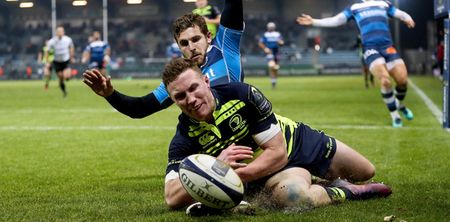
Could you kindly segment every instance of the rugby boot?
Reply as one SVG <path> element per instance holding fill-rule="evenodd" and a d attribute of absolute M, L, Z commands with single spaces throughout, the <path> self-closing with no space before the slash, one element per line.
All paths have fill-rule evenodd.
<path fill-rule="evenodd" d="M 377 183 L 373 182 L 365 184 L 357 185 L 359 184 L 353 184 L 347 181 L 341 179 L 337 179 L 330 185 L 332 186 L 349 190 L 351 194 L 347 199 L 352 200 L 362 200 L 374 198 L 388 197 L 392 192 L 391 188 L 386 185 L 382 183 Z"/>
<path fill-rule="evenodd" d="M 401 119 L 399 118 L 393 118 L 392 121 L 392 127 L 396 128 L 400 128 L 403 127 L 403 124 Z"/>
<path fill-rule="evenodd" d="M 408 120 L 413 120 L 414 116 L 412 111 L 406 107 L 403 107 L 398 110 L 402 113 L 402 115 Z"/>

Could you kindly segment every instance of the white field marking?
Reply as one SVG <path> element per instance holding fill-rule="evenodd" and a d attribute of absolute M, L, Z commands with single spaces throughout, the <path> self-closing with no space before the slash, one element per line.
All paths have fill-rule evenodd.
<path fill-rule="evenodd" d="M 0 126 L 0 131 L 65 131 L 88 130 L 96 130 L 94 131 L 102 130 L 106 131 L 113 130 L 174 130 L 175 128 L 176 127 L 166 126 L 135 126 L 129 125 L 131 126 Z"/>
<path fill-rule="evenodd" d="M 112 108 L 107 108 L 103 109 L 99 108 L 100 109 L 88 108 L 81 108 L 65 109 L 61 109 L 41 108 L 34 108 L 32 109 L 24 109 L 14 110 L 6 109 L 0 110 L 0 113 L 11 113 L 11 112 L 24 114 L 41 113 L 111 113 L 118 112 L 116 109 Z M 164 110 L 164 112 L 180 112 L 179 109 L 175 109 L 167 108 L 169 109 Z"/>
<path fill-rule="evenodd" d="M 417 86 L 416 86 L 412 80 L 408 80 L 409 84 L 419 96 L 423 101 L 426 105 L 427 107 L 436 118 L 440 125 L 441 124 L 442 124 L 443 115 L 442 112 L 432 100 Z M 445 129 L 446 131 L 450 133 L 450 129 Z"/>
<path fill-rule="evenodd" d="M 0 126 L 0 131 L 66 131 L 89 130 L 93 130 L 97 131 L 101 130 L 105 131 L 114 130 L 165 130 L 169 131 L 175 130 L 176 126 L 160 126 L 156 125 L 152 126 L 135 126 L 131 125 L 113 126 L 103 125 L 105 126 Z M 314 125 L 315 128 L 322 129 L 347 129 L 370 130 L 390 130 L 394 129 L 390 126 L 372 125 Z M 401 130 L 434 130 L 437 128 L 425 127 L 406 127 Z M 399 130 L 398 128 L 393 130 Z"/>

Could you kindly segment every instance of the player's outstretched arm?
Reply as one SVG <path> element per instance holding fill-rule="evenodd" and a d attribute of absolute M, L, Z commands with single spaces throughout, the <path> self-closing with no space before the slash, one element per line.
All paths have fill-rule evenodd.
<path fill-rule="evenodd" d="M 313 22 L 313 18 L 309 15 L 305 14 L 300 15 L 302 16 L 297 17 L 297 19 L 296 20 L 299 25 L 310 26 L 312 26 Z"/>
<path fill-rule="evenodd" d="M 83 82 L 92 89 L 92 91 L 96 93 L 98 95 L 103 97 L 107 97 L 111 95 L 114 91 L 114 89 L 111 83 L 111 79 L 112 78 L 103 76 L 99 71 L 95 69 L 90 69 L 92 70 L 86 70 L 83 74 Z"/>
<path fill-rule="evenodd" d="M 244 23 L 243 16 L 243 7 L 242 0 L 225 0 L 224 7 L 224 8 L 222 12 L 220 20 L 220 24 L 228 28 L 238 30 L 243 30 L 243 21 Z"/>
<path fill-rule="evenodd" d="M 153 92 L 141 97 L 133 97 L 122 94 L 113 88 L 110 77 L 106 77 L 101 74 L 98 70 L 87 70 L 83 75 L 83 82 L 91 88 L 96 94 L 101 96 L 105 98 L 114 108 L 123 114 L 128 116 L 132 118 L 143 118 L 161 110 L 165 109 L 173 103 L 170 98 L 166 98 L 161 104 L 156 97 Z"/>
<path fill-rule="evenodd" d="M 303 14 L 299 17 L 297 17 L 297 23 L 301 25 L 309 26 L 324 27 L 336 27 L 345 24 L 347 21 L 347 16 L 342 12 L 332 17 L 322 18 L 324 19 L 315 19 L 308 15 L 307 14 Z"/>
<path fill-rule="evenodd" d="M 415 27 L 415 23 L 411 16 L 407 13 L 399 9 L 397 9 L 396 11 L 395 9 L 394 17 L 399 19 L 404 22 L 407 26 L 409 28 L 413 28 Z"/>

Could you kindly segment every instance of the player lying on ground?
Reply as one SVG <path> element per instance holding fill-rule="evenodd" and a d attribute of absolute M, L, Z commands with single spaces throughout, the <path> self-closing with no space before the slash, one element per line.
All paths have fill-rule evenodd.
<path fill-rule="evenodd" d="M 201 71 L 192 60 L 181 58 L 172 60 L 166 67 L 163 73 L 163 81 L 171 98 L 182 111 L 175 135 L 170 144 L 165 183 L 165 199 L 168 206 L 174 210 L 192 204 L 192 199 L 182 186 L 178 173 L 179 162 L 191 154 L 203 153 L 215 156 L 232 166 L 245 184 L 256 189 L 263 187 L 270 189 L 272 200 L 282 207 L 297 206 L 320 206 L 348 199 L 363 199 L 388 196 L 391 192 L 390 188 L 383 184 L 375 183 L 356 185 L 340 180 L 335 181 L 331 186 L 322 186 L 311 183 L 311 174 L 331 181 L 340 178 L 356 181 L 366 181 L 374 176 L 375 168 L 369 160 L 342 142 L 302 123 L 293 121 L 272 112 L 272 105 L 257 88 L 243 83 L 234 83 L 211 87 L 208 76 L 202 75 Z M 250 161 L 248 164 L 241 161 Z"/>
<path fill-rule="evenodd" d="M 393 127 L 402 127 L 403 125 L 401 118 L 398 112 L 399 111 L 409 120 L 413 120 L 413 113 L 403 103 L 407 90 L 407 84 L 408 76 L 406 67 L 404 62 L 397 51 L 394 47 L 389 28 L 388 17 L 393 17 L 399 19 L 405 23 L 408 28 L 412 28 L 416 25 L 410 15 L 396 8 L 388 1 L 380 0 L 364 0 L 361 2 L 353 4 L 342 12 L 333 17 L 318 19 L 314 19 L 310 16 L 305 14 L 297 18 L 297 22 L 302 25 L 325 27 L 334 27 L 342 25 L 353 19 L 354 19 L 358 26 L 362 40 L 365 63 L 369 66 L 369 70 L 377 77 L 381 84 L 381 95 L 390 113 Z M 391 76 L 396 84 L 395 91 L 392 89 Z"/>
<path fill-rule="evenodd" d="M 174 37 L 180 48 L 184 57 L 192 59 L 196 61 L 204 74 L 208 76 L 212 85 L 225 84 L 231 82 L 239 82 L 243 80 L 243 75 L 240 60 L 240 40 L 244 29 L 242 0 L 225 0 L 219 28 L 215 38 L 213 39 L 208 31 L 207 26 L 203 17 L 199 15 L 189 14 L 182 16 L 175 21 L 173 25 L 173 31 Z M 131 97 L 120 93 L 114 89 L 111 83 L 111 79 L 102 75 L 97 70 L 86 70 L 83 75 L 85 83 L 97 94 L 103 97 L 116 109 L 120 112 L 133 118 L 143 118 L 168 107 L 173 103 L 168 95 L 164 85 L 162 83 L 153 91 L 147 95 L 142 97 Z"/>

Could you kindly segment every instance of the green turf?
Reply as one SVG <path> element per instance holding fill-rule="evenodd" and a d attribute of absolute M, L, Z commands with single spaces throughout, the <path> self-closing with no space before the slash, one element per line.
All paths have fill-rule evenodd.
<path fill-rule="evenodd" d="M 113 221 L 197 221 L 178 211 L 171 211 L 166 208 L 163 197 L 163 189 L 167 147 L 174 132 L 179 111 L 175 106 L 145 119 L 134 120 L 114 111 L 105 100 L 95 95 L 78 80 L 72 80 L 67 85 L 69 95 L 64 100 L 54 81 L 48 91 L 43 91 L 43 83 L 39 81 L 21 82 L 0 82 L 0 221 L 90 221 L 94 220 Z M 350 202 L 316 209 L 306 212 L 284 212 L 259 209 L 256 216 L 227 216 L 203 218 L 204 221 L 383 221 L 383 216 L 394 215 L 400 220 L 413 221 L 444 221 L 450 219 L 450 182 L 448 178 L 450 153 L 450 133 L 444 130 L 417 94 L 410 88 L 406 102 L 415 113 L 416 119 L 410 122 L 406 121 L 403 129 L 392 129 L 386 108 L 381 100 L 378 88 L 364 89 L 361 76 L 350 76 L 336 77 L 282 77 L 276 90 L 271 90 L 269 80 L 265 78 L 247 78 L 246 82 L 256 85 L 270 98 L 277 113 L 309 124 L 345 142 L 369 158 L 377 168 L 376 180 L 385 182 L 393 187 L 393 195 L 386 199 Z M 144 95 L 157 86 L 159 80 L 138 80 L 128 81 L 112 80 L 117 89 L 129 95 Z M 440 107 L 441 95 L 440 81 L 430 77 L 412 77 L 413 81 Z"/>

